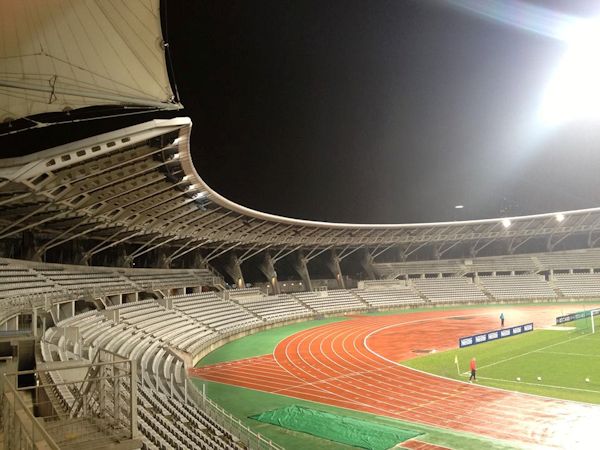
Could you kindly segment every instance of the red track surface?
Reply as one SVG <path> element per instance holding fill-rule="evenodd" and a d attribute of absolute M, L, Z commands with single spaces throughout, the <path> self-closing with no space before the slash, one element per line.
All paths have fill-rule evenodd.
<path fill-rule="evenodd" d="M 209 380 L 293 397 L 390 417 L 514 442 L 522 445 L 545 448 L 599 448 L 592 431 L 600 422 L 600 407 L 488 388 L 429 375 L 399 365 L 395 362 L 416 356 L 415 350 L 443 350 L 455 348 L 459 336 L 497 328 L 499 310 L 487 309 L 432 311 L 391 316 L 356 316 L 347 321 L 333 323 L 297 333 L 280 342 L 273 354 L 190 370 L 191 374 Z M 510 321 L 507 325 L 534 321 L 536 327 L 552 324 L 555 316 L 569 312 L 563 307 L 546 305 L 542 307 L 521 307 L 503 311 Z"/>

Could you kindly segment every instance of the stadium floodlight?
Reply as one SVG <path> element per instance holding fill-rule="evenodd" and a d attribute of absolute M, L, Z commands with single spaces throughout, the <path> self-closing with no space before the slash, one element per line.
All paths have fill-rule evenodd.
<path fill-rule="evenodd" d="M 464 209 L 464 205 L 457 205 L 453 208 L 458 209 Z"/>
<path fill-rule="evenodd" d="M 186 191 L 191 191 L 197 189 L 195 185 L 193 184 L 191 184 L 186 187 Z"/>
<path fill-rule="evenodd" d="M 511 226 L 511 222 L 509 218 L 508 220 L 507 218 L 502 220 L 502 224 L 504 228 L 509 228 Z"/>
<path fill-rule="evenodd" d="M 200 193 L 196 193 L 193 198 L 195 199 L 193 200 L 198 200 L 203 198 L 208 194 L 205 192 L 198 192 Z"/>
<path fill-rule="evenodd" d="M 567 46 L 564 54 L 550 81 L 546 87 L 540 110 L 540 118 L 545 124 L 554 125 L 570 121 L 595 119 L 600 120 L 600 67 L 600 18 L 590 20 L 574 19 L 563 29 L 561 38 Z"/>
<path fill-rule="evenodd" d="M 560 213 L 559 213 L 555 216 L 558 223 L 562 222 L 565 218 L 564 214 Z"/>

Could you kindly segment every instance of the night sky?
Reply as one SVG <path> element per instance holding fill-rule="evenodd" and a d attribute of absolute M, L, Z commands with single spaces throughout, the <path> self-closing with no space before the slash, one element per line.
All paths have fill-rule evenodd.
<path fill-rule="evenodd" d="M 577 122 L 545 129 L 534 121 L 546 83 L 565 50 L 563 43 L 470 14 L 442 1 L 281 1 L 215 1 L 168 1 L 167 15 L 168 35 L 178 90 L 185 109 L 177 115 L 189 115 L 193 119 L 192 148 L 197 171 L 213 188 L 234 201 L 259 210 L 306 219 L 371 223 L 415 222 L 491 217 L 583 208 L 600 205 L 600 127 L 596 122 Z M 59 140 L 78 138 L 97 129 L 103 131 L 131 124 L 131 119 L 76 127 L 56 127 L 51 138 L 42 138 L 40 132 L 0 141 L 4 154 L 9 155 Z M 592 14 L 595 1 L 538 1 L 542 5 L 568 14 Z M 143 115 L 132 120 L 147 121 L 153 116 Z M 453 209 L 458 203 L 466 207 L 462 210 Z"/>

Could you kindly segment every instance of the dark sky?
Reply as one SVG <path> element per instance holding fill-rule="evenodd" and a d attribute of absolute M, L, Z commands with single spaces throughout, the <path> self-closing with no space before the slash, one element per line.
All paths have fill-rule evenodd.
<path fill-rule="evenodd" d="M 215 1 L 168 1 L 168 33 L 178 88 L 185 111 L 193 120 L 192 149 L 197 170 L 212 187 L 238 203 L 264 211 L 308 219 L 357 222 L 411 222 L 496 217 L 509 206 L 509 215 L 581 208 L 600 205 L 600 126 L 586 121 L 557 128 L 539 130 L 534 120 L 544 87 L 565 49 L 560 42 L 466 13 L 441 1 L 362 0 L 326 1 Z M 589 15 L 593 1 L 536 2 L 569 14 Z M 463 211 L 454 210 L 456 203 L 466 205 Z"/>

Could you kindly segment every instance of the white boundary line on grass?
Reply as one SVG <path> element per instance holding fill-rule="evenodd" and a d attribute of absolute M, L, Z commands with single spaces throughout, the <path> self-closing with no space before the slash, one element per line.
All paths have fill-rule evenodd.
<path fill-rule="evenodd" d="M 586 335 L 579 335 L 579 336 L 556 343 L 530 351 L 501 360 L 497 361 L 493 363 L 478 367 L 478 370 L 481 369 L 504 363 L 508 361 L 512 360 L 535 353 L 539 352 L 548 348 L 551 348 L 558 345 L 562 345 L 563 343 L 570 342 L 574 340 L 581 338 Z"/>
<path fill-rule="evenodd" d="M 592 358 L 600 358 L 600 355 L 592 354 L 575 353 L 565 352 L 559 352 L 545 351 L 541 351 L 538 353 L 551 354 L 559 355 L 572 356 L 578 356 Z"/>
<path fill-rule="evenodd" d="M 468 382 L 436 374 L 413 368 L 390 359 L 378 353 L 370 348 L 367 342 L 371 336 L 387 329 L 413 323 L 441 320 L 452 316 L 445 316 L 434 318 L 424 319 L 394 324 L 387 325 L 374 330 L 369 333 L 364 337 L 363 342 L 364 347 L 372 354 L 394 365 L 400 366 L 410 370 L 437 378 L 467 385 L 472 385 Z M 538 394 L 528 393 L 490 386 L 481 385 L 477 385 L 478 387 L 491 390 L 507 392 L 513 395 L 526 397 L 530 396 L 547 400 L 550 399 L 557 402 L 574 403 L 594 408 L 599 405 L 577 400 L 571 400 L 559 399 Z M 475 314 L 463 314 L 455 317 L 471 317 L 488 315 L 491 313 L 479 313 Z"/>
<path fill-rule="evenodd" d="M 593 393 L 600 393 L 600 390 L 585 389 L 579 388 L 560 386 L 537 383 L 518 381 L 487 377 L 478 377 L 479 379 L 486 380 L 498 381 L 502 382 L 518 384 L 522 384 L 534 386 L 546 387 L 556 389 L 571 391 L 577 391 Z M 566 401 L 571 401 L 570 399 Z"/>

